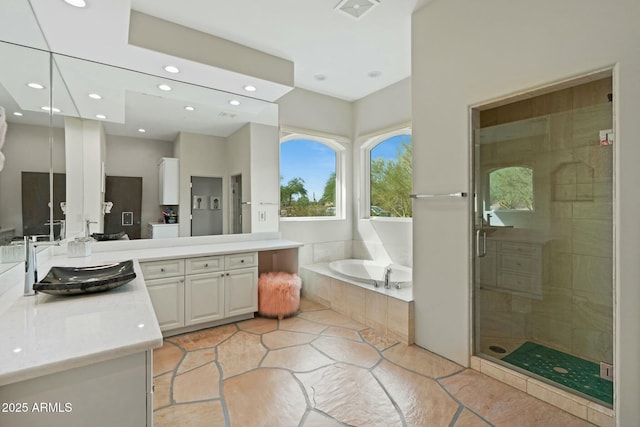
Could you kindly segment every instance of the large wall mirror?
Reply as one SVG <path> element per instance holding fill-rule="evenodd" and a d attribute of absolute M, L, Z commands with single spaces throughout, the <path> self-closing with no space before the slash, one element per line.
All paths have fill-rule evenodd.
<path fill-rule="evenodd" d="M 65 183 L 58 180 L 65 172 L 63 133 L 59 132 L 63 125 L 63 118 L 52 110 L 52 98 L 57 99 L 56 105 L 64 105 L 68 112 L 75 114 L 73 104 L 65 90 L 60 75 L 51 64 L 51 57 L 47 51 L 4 42 L 0 42 L 0 56 L 13 66 L 0 68 L 0 103 L 6 116 L 6 131 L 5 140 L 1 150 L 5 158 L 4 168 L 0 173 L 0 240 L 5 242 L 16 236 L 31 235 L 50 236 L 51 232 L 60 235 L 60 223 L 55 223 L 64 217 L 58 201 L 57 206 L 48 204 L 53 195 L 60 201 L 64 199 Z M 50 220 L 53 215 L 53 228 Z"/>
<path fill-rule="evenodd" d="M 277 104 L 165 78 L 49 52 L 37 35 L 32 41 L 16 40 L 0 30 L 0 53 L 13 66 L 0 68 L 0 105 L 5 109 L 8 127 L 2 151 L 6 157 L 4 168 L 0 173 L 0 239 L 6 241 L 16 236 L 53 233 L 55 238 L 80 236 L 85 232 L 86 220 L 91 221 L 90 232 L 101 234 L 117 234 L 122 231 L 130 238 L 151 238 L 150 224 L 165 222 L 167 211 L 175 213 L 180 227 L 179 236 L 248 232 L 257 231 L 250 224 L 251 212 L 257 180 L 252 181 L 257 161 L 250 161 L 252 131 L 256 125 L 264 139 L 263 127 L 270 129 L 276 154 L 278 114 Z M 159 164 L 163 158 L 179 158 L 179 203 L 162 204 L 159 195 L 160 185 Z M 210 227 L 195 231 L 190 222 L 193 213 L 207 215 L 206 221 L 217 221 Z M 209 180 L 210 190 L 190 190 L 194 178 Z M 272 195 L 260 202 L 269 208 L 278 204 Z M 276 171 L 272 189 L 277 200 L 278 184 Z M 29 83 L 39 83 L 43 88 L 31 87 Z M 277 222 L 273 230 L 263 228 L 258 231 L 277 231 Z M 17 42 L 29 43 L 38 47 L 27 47 Z"/>

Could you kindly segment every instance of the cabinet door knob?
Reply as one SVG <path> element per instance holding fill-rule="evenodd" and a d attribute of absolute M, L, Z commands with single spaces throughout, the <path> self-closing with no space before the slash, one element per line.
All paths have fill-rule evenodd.
<path fill-rule="evenodd" d="M 243 259 L 242 258 L 240 262 L 243 263 L 246 261 Z"/>
<path fill-rule="evenodd" d="M 209 267 L 208 263 L 205 263 L 204 266 L 205 268 Z"/>
<path fill-rule="evenodd" d="M 231 274 L 227 273 L 226 272 L 226 276 L 229 276 Z"/>
<path fill-rule="evenodd" d="M 161 272 L 165 272 L 165 269 L 163 268 L 160 269 Z"/>

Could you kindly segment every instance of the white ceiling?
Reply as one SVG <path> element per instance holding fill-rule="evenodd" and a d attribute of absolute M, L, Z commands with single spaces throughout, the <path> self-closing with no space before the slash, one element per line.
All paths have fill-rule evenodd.
<path fill-rule="evenodd" d="M 267 1 L 247 0 L 87 0 L 88 7 L 81 9 L 69 6 L 61 0 L 29 0 L 52 50 L 79 57 L 145 71 L 157 70 L 166 60 L 151 52 L 128 45 L 128 17 L 131 9 L 226 39 L 295 62 L 295 86 L 349 100 L 355 100 L 410 76 L 410 23 L 413 10 L 426 4 L 428 0 L 383 0 L 360 18 L 356 19 L 335 9 L 340 0 L 271 0 Z M 205 71 L 216 78 L 218 89 L 227 90 L 239 87 L 220 81 L 231 77 L 209 67 Z M 322 82 L 313 77 L 318 73 L 327 77 Z M 378 77 L 372 78 L 368 74 L 373 71 L 381 72 Z M 144 61 L 156 67 L 146 69 Z"/>
<path fill-rule="evenodd" d="M 418 4 L 418 0 L 384 0 L 358 19 L 334 9 L 340 0 L 271 0 L 267 1 L 245 0 L 131 0 L 132 9 L 205 32 L 295 62 L 295 86 L 353 101 L 410 76 L 410 36 L 411 14 Z M 368 77 L 371 71 L 381 72 L 377 78 Z M 318 74 L 326 76 L 326 80 L 320 81 L 313 77 Z"/>
<path fill-rule="evenodd" d="M 340 0 L 232 0 L 87 0 L 87 8 L 75 8 L 60 0 L 0 0 L 0 40 L 37 47 L 59 53 L 223 91 L 198 94 L 186 85 L 180 93 L 153 93 L 151 86 L 141 87 L 141 76 L 114 70 L 102 70 L 92 65 L 58 59 L 56 72 L 62 73 L 66 88 L 78 111 L 75 115 L 66 110 L 63 114 L 94 118 L 96 113 L 86 101 L 86 92 L 92 91 L 90 84 L 102 83 L 103 90 L 115 96 L 106 96 L 100 112 L 109 117 L 105 126 L 112 134 L 134 135 L 140 125 L 158 130 L 145 136 L 168 140 L 175 136 L 175 129 L 226 137 L 247 121 L 277 121 L 277 111 L 261 107 L 259 99 L 273 102 L 289 91 L 290 87 L 128 44 L 129 16 L 132 9 L 240 44 L 293 62 L 295 86 L 351 101 L 356 100 L 410 76 L 410 31 L 411 13 L 431 0 L 374 0 L 377 4 L 357 19 L 335 9 Z M 8 92 L 14 97 L 4 102 L 5 107 L 17 108 L 28 104 L 23 79 L 29 67 L 3 67 L 0 88 L 1 102 Z M 243 105 L 234 109 L 228 105 L 230 93 L 239 93 L 245 84 L 253 84 L 260 89 L 254 94 L 242 93 L 257 99 L 243 99 Z M 198 111 L 209 123 L 190 119 L 184 112 L 171 114 L 171 108 L 177 110 L 198 101 Z M 161 67 L 170 63 L 182 69 L 179 75 L 167 74 Z M 18 64 L 23 59 L 6 56 L 2 59 Z M 31 100 L 34 111 L 43 102 Z M 122 85 L 109 87 L 112 78 Z M 324 80 L 316 79 L 317 74 L 325 76 Z M 113 101 L 106 110 L 109 97 Z M 372 72 L 379 74 L 375 77 L 368 76 Z M 147 83 L 157 85 L 156 79 Z M 163 109 L 159 113 L 152 106 Z"/>

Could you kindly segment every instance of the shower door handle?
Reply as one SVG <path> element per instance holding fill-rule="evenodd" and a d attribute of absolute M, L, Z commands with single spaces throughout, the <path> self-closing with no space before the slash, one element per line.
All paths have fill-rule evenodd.
<path fill-rule="evenodd" d="M 476 252 L 478 257 L 482 257 L 486 256 L 487 252 L 487 244 L 486 233 L 484 230 L 478 229 L 476 232 Z M 482 245 L 481 247 L 480 241 L 480 237 L 482 233 Z"/>

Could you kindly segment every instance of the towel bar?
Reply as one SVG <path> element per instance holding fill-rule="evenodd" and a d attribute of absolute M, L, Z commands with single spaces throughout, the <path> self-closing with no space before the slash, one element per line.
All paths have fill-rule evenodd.
<path fill-rule="evenodd" d="M 432 194 L 410 194 L 409 197 L 413 199 L 428 198 L 440 198 L 457 197 L 464 198 L 462 197 L 467 197 L 468 193 L 466 192 L 456 192 L 458 193 L 454 193 Z"/>

